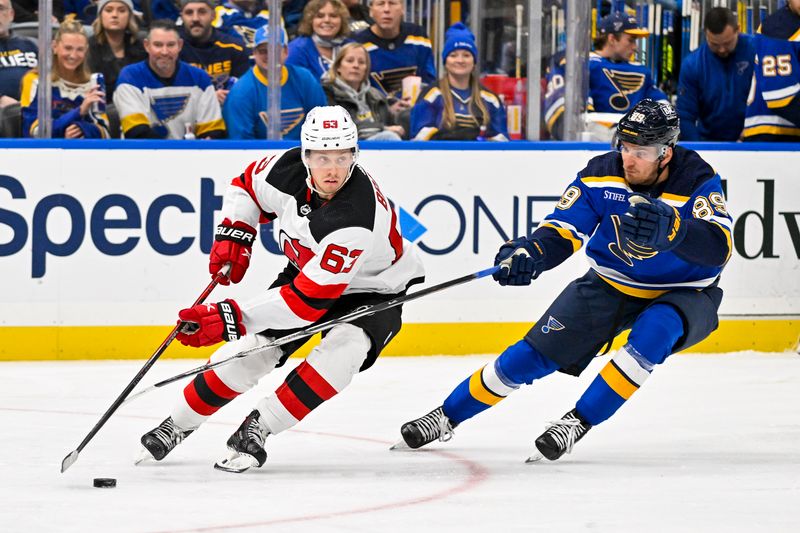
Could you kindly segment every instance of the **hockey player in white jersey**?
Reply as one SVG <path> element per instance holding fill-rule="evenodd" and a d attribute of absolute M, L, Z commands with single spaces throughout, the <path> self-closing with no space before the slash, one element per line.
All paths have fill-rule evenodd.
<path fill-rule="evenodd" d="M 218 226 L 208 268 L 213 275 L 230 262 L 230 282 L 239 283 L 248 268 L 258 223 L 276 219 L 280 222 L 280 244 L 289 262 L 268 290 L 256 292 L 252 299 L 199 305 L 179 312 L 180 320 L 192 324 L 176 337 L 182 344 L 199 347 L 226 341 L 211 357 L 213 363 L 324 319 L 335 318 L 363 305 L 373 305 L 393 298 L 424 278 L 424 269 L 411 244 L 402 238 L 397 214 L 371 176 L 358 163 L 357 130 L 346 110 L 338 106 L 312 108 L 301 130 L 301 146 L 254 162 L 227 189 L 222 208 L 223 222 Z M 322 341 L 270 396 L 261 399 L 227 443 L 229 455 L 215 464 L 216 468 L 237 473 L 266 461 L 265 439 L 295 425 L 314 409 L 346 387 L 356 373 L 369 368 L 401 327 L 401 306 L 338 325 L 324 333 Z M 142 437 L 142 459 L 162 460 L 171 450 L 225 404 L 254 386 L 260 378 L 284 363 L 307 339 L 272 348 L 198 375 L 186 388 L 167 419 Z"/>

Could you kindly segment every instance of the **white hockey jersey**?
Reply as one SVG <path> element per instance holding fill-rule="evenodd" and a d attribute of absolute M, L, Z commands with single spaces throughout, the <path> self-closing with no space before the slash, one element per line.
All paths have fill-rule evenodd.
<path fill-rule="evenodd" d="M 323 201 L 306 186 L 307 171 L 301 160 L 301 149 L 297 147 L 250 164 L 242 175 L 234 179 L 226 192 L 222 209 L 223 216 L 233 221 L 242 221 L 255 228 L 261 222 L 278 219 L 280 230 L 280 244 L 286 257 L 299 271 L 290 284 L 271 289 L 253 299 L 239 303 L 247 331 L 254 332 L 270 329 L 290 329 L 308 326 L 322 318 L 338 297 L 344 294 L 371 292 L 383 294 L 395 294 L 406 290 L 409 285 L 424 280 L 424 269 L 413 245 L 402 238 L 398 216 L 373 179 L 358 164 L 347 182 L 330 201 Z"/>

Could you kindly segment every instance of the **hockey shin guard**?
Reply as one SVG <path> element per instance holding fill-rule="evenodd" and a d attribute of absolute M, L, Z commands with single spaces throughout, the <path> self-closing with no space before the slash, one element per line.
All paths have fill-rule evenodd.
<path fill-rule="evenodd" d="M 315 347 L 304 362 L 291 371 L 283 383 L 274 393 L 257 404 L 263 422 L 272 434 L 277 434 L 295 425 L 313 410 L 345 388 L 359 370 L 366 358 L 371 347 L 371 341 L 363 330 L 351 324 L 342 324 L 331 329 L 319 346 Z"/>
<path fill-rule="evenodd" d="M 491 363 L 477 371 L 457 386 L 444 402 L 443 406 L 444 412 L 452 422 L 459 423 L 474 416 L 499 402 L 524 383 L 529 384 L 534 380 L 550 374 L 558 368 L 556 364 L 542 355 L 525 340 L 521 340 L 507 349 Z"/>
<path fill-rule="evenodd" d="M 584 419 L 592 425 L 596 425 L 610 418 L 643 384 L 649 376 L 655 365 L 663 362 L 670 354 L 676 342 L 683 334 L 684 329 L 681 318 L 672 306 L 664 304 L 657 304 L 650 307 L 642 313 L 634 324 L 627 344 L 619 350 L 600 372 L 576 404 L 577 410 Z"/>

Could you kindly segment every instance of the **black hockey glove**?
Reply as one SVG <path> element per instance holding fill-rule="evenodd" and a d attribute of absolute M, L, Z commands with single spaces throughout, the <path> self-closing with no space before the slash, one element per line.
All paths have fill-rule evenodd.
<path fill-rule="evenodd" d="M 500 269 L 493 274 L 493 278 L 502 286 L 508 285 L 521 286 L 528 285 L 544 271 L 544 249 L 540 240 L 521 237 L 504 243 L 500 248 L 495 258 L 494 266 L 501 265 Z"/>
<path fill-rule="evenodd" d="M 637 194 L 629 196 L 630 207 L 621 219 L 621 232 L 623 237 L 637 245 L 651 248 L 657 251 L 667 251 L 679 245 L 685 237 L 686 229 L 677 210 L 673 207 L 658 199 Z"/>

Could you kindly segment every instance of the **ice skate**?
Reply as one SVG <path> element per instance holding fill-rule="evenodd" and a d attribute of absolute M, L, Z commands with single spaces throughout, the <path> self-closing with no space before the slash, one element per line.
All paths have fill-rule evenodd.
<path fill-rule="evenodd" d="M 575 443 L 579 441 L 589 430 L 592 426 L 580 417 L 574 408 L 557 421 L 549 423 L 547 430 L 535 440 L 536 452 L 527 459 L 525 463 L 533 463 L 545 458 L 553 462 L 566 453 L 570 453 Z"/>
<path fill-rule="evenodd" d="M 160 461 L 167 455 L 181 442 L 195 430 L 184 430 L 176 426 L 170 416 L 157 427 L 143 435 L 140 440 L 143 447 L 135 461 L 136 465 L 148 460 Z"/>
<path fill-rule="evenodd" d="M 397 443 L 389 449 L 393 450 L 416 449 L 437 440 L 444 442 L 449 441 L 452 437 L 454 429 L 457 425 L 452 423 L 449 418 L 445 415 L 441 406 L 440 406 L 424 416 L 412 421 L 402 424 L 401 431 L 402 440 Z"/>
<path fill-rule="evenodd" d="M 214 464 L 214 468 L 228 472 L 241 473 L 253 467 L 262 467 L 268 457 L 264 447 L 265 438 L 269 435 L 269 430 L 260 420 L 260 412 L 256 409 L 251 412 L 232 436 L 228 439 L 227 444 L 229 455 Z"/>

